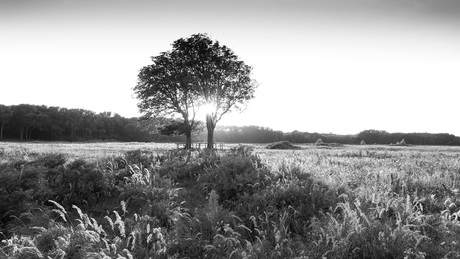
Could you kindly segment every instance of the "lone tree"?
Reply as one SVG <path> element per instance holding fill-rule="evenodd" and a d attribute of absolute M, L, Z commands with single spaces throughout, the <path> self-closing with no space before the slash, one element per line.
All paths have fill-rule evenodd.
<path fill-rule="evenodd" d="M 234 110 L 241 110 L 245 107 L 245 103 L 254 97 L 254 92 L 257 85 L 255 81 L 251 78 L 252 67 L 239 60 L 232 50 L 216 41 L 214 41 L 205 34 L 195 34 L 188 38 L 183 38 L 176 40 L 173 44 L 173 52 L 180 56 L 184 62 L 179 64 L 183 70 L 187 71 L 187 77 L 193 80 L 193 88 L 194 96 L 199 96 L 201 106 L 206 112 L 206 127 L 208 132 L 207 139 L 207 147 L 212 149 L 214 141 L 213 139 L 215 127 L 221 119 L 223 115 Z"/>
<path fill-rule="evenodd" d="M 194 83 L 195 80 L 184 67 L 185 58 L 173 51 L 169 51 L 152 58 L 153 64 L 143 67 L 138 74 L 138 82 L 134 89 L 135 94 L 140 101 L 138 104 L 139 110 L 144 114 L 143 118 L 152 118 L 156 119 L 173 118 L 178 115 L 182 118 L 181 133 L 185 134 L 186 138 L 186 149 L 191 149 L 191 133 L 196 127 L 195 117 L 199 104 L 200 100 L 196 94 Z"/>
<path fill-rule="evenodd" d="M 256 83 L 251 77 L 252 67 L 248 66 L 235 55 L 231 49 L 211 39 L 205 34 L 195 34 L 188 38 L 180 38 L 173 43 L 171 51 L 161 53 L 158 57 L 152 57 L 154 64 L 143 68 L 139 74 L 139 83 L 134 89 L 140 101 L 139 105 L 140 111 L 153 116 L 164 115 L 181 114 L 186 128 L 187 141 L 191 140 L 191 132 L 194 127 L 197 109 L 201 107 L 206 110 L 206 123 L 208 148 L 212 149 L 214 132 L 217 122 L 221 120 L 223 115 L 233 110 L 243 110 L 246 102 L 254 97 Z"/>

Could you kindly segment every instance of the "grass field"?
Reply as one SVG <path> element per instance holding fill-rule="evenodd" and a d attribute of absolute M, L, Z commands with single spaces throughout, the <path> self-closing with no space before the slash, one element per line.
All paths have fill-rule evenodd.
<path fill-rule="evenodd" d="M 118 156 L 128 151 L 139 150 L 152 151 L 150 152 L 170 150 L 177 147 L 174 143 L 160 143 L 118 142 L 105 142 L 83 143 L 55 142 L 0 142 L 0 154 L 7 158 L 16 156 L 18 157 L 25 156 L 34 157 L 45 154 L 59 153 L 64 155 L 71 159 L 78 159 L 94 160 L 112 156 Z"/>
<path fill-rule="evenodd" d="M 2 200 L 0 206 L 5 214 L 1 228 L 4 238 L 0 251 L 0 258 L 75 258 L 194 258 L 460 258 L 460 147 L 408 146 L 387 146 L 369 145 L 330 147 L 303 145 L 297 150 L 269 150 L 260 145 L 241 147 L 230 145 L 216 156 L 197 150 L 188 158 L 185 151 L 167 151 L 175 148 L 176 144 L 130 143 L 8 143 L 0 143 L 0 192 Z M 71 205 L 76 205 L 83 210 L 77 214 Z M 56 206 L 48 204 L 47 199 L 59 202 Z M 32 231 L 36 225 L 41 231 Z"/>
<path fill-rule="evenodd" d="M 0 158 L 6 160 L 15 157 L 27 156 L 31 158 L 46 154 L 51 154 L 56 153 L 63 154 L 71 160 L 77 159 L 94 160 L 100 159 L 113 156 L 119 156 L 129 151 L 140 150 L 148 152 L 161 152 L 176 149 L 177 145 L 174 143 L 153 143 L 131 142 L 94 142 L 82 143 L 60 142 L 0 142 Z M 226 144 L 224 148 L 228 149 L 229 148 L 235 146 L 235 144 Z"/>
<path fill-rule="evenodd" d="M 35 157 L 40 155 L 56 153 L 63 154 L 72 160 L 78 158 L 82 159 L 95 160 L 111 156 L 117 156 L 129 151 L 140 150 L 150 152 L 160 152 L 175 149 L 176 143 L 152 143 L 130 142 L 97 142 L 81 143 L 59 142 L 0 142 L 0 158 L 7 159 L 24 156 Z M 425 153 L 429 152 L 440 153 L 460 153 L 460 147 L 436 146 L 414 146 L 402 147 L 371 145 L 350 145 L 348 146 L 334 148 L 335 152 L 361 151 L 384 152 L 416 152 Z M 322 150 L 330 150 L 330 148 L 320 147 L 312 145 L 299 145 L 304 149 L 295 151 L 287 150 L 268 150 L 264 149 L 266 144 L 246 144 L 254 147 L 257 152 L 269 156 L 276 156 L 279 154 L 293 154 L 306 152 L 306 156 L 312 150 L 318 150 L 321 154 Z M 226 144 L 223 148 L 228 149 L 238 144 Z"/>

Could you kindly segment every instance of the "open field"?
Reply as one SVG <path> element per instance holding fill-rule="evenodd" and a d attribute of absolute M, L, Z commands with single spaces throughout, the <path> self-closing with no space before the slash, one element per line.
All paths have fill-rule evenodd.
<path fill-rule="evenodd" d="M 174 258 L 460 258 L 460 147 L 430 146 L 385 146 L 371 145 L 328 147 L 305 145 L 296 150 L 266 150 L 263 145 L 250 145 L 231 150 L 235 145 L 226 145 L 227 149 L 216 156 L 200 151 L 194 151 L 188 160 L 186 151 L 165 152 L 176 148 L 174 144 L 128 143 L 0 143 L 0 208 L 4 214 L 0 228 L 5 239 L 0 247 L 0 258 L 22 258 L 27 251 L 41 256 L 32 258 L 86 258 L 91 255 L 95 258 L 130 258 Z M 54 200 L 63 206 L 50 204 L 47 200 Z M 78 213 L 73 205 L 83 210 Z M 59 237 L 62 243 L 54 243 Z"/>
<path fill-rule="evenodd" d="M 57 153 L 62 154 L 73 160 L 78 158 L 88 160 L 93 160 L 111 156 L 117 156 L 129 151 L 135 150 L 156 151 L 163 151 L 177 147 L 172 143 L 164 143 L 116 142 L 68 143 L 70 142 L 0 142 L 0 153 L 7 157 L 16 157 L 26 156 L 33 157 L 42 154 L 48 154 Z"/>
<path fill-rule="evenodd" d="M 77 159 L 92 160 L 92 161 L 108 157 L 119 156 L 129 151 L 140 150 L 147 152 L 164 152 L 164 151 L 176 149 L 176 143 L 154 143 L 132 142 L 89 142 L 85 143 L 59 142 L 0 142 L 0 162 L 7 160 L 4 159 L 19 158 L 26 156 L 30 158 L 36 157 L 40 155 L 57 153 L 65 155 L 68 159 L 73 160 Z M 223 147 L 227 149 L 236 145 L 235 144 L 227 144 Z"/>
<path fill-rule="evenodd" d="M 140 150 L 148 152 L 160 152 L 175 149 L 176 143 L 153 143 L 131 142 L 94 142 L 82 143 L 60 142 L 0 142 L 0 163 L 2 158 L 7 159 L 16 157 L 19 158 L 25 156 L 34 157 L 40 155 L 57 153 L 65 155 L 72 160 L 76 159 L 95 160 L 113 156 L 119 156 L 126 152 L 136 150 Z M 440 146 L 410 146 L 404 147 L 376 145 L 347 145 L 342 147 L 332 148 L 336 153 L 353 151 L 360 152 L 360 150 L 364 152 L 396 152 L 395 155 L 399 153 L 412 152 L 427 153 L 431 152 L 438 153 L 456 153 L 460 154 L 460 147 Z M 320 147 L 310 144 L 300 144 L 301 150 L 269 150 L 263 149 L 267 144 L 244 144 L 254 147 L 256 152 L 262 154 L 266 154 L 267 156 L 280 154 L 303 153 L 307 155 L 309 150 L 320 150 L 317 152 L 329 152 L 323 150 L 331 150 L 331 148 L 325 147 Z M 228 149 L 239 144 L 225 144 L 223 149 Z"/>

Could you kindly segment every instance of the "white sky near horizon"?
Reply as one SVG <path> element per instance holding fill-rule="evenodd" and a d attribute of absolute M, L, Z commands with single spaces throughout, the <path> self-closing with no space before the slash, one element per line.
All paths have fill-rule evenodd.
<path fill-rule="evenodd" d="M 139 116 L 132 88 L 136 85 L 138 70 L 151 63 L 150 58 L 170 49 L 172 41 L 198 33 L 208 33 L 210 37 L 229 47 L 246 63 L 253 67 L 253 77 L 260 85 L 245 111 L 225 115 L 219 125 L 257 125 L 287 132 L 295 130 L 321 133 L 354 134 L 367 129 L 385 130 L 391 132 L 415 132 L 448 133 L 460 136 L 460 124 L 457 119 L 460 75 L 460 1 L 452 0 L 250 0 L 225 1 L 221 0 L 182 0 L 164 1 L 130 0 L 0 0 L 0 104 L 13 105 L 24 103 L 71 108 L 81 108 L 97 112 L 110 111 L 126 117 Z"/>

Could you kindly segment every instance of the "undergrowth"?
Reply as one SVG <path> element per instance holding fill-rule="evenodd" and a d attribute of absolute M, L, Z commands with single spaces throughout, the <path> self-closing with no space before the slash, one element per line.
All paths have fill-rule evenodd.
<path fill-rule="evenodd" d="M 237 258 L 456 258 L 460 256 L 460 198 L 458 188 L 459 160 L 456 156 L 403 152 L 399 150 L 369 151 L 329 150 L 288 151 L 292 153 L 259 153 L 246 146 L 237 146 L 230 151 L 220 152 L 179 150 L 160 153 L 132 151 L 124 155 L 111 157 L 92 163 L 82 160 L 67 161 L 65 156 L 58 154 L 39 156 L 35 159 L 21 159 L 0 164 L 0 229 L 1 233 L 0 258 Z"/>

